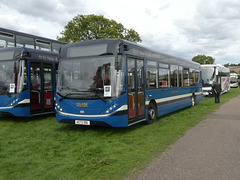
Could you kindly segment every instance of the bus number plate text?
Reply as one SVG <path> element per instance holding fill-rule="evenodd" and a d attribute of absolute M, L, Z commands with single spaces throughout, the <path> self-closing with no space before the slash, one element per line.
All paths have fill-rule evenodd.
<path fill-rule="evenodd" d="M 78 125 L 90 125 L 90 121 L 79 120 L 75 120 L 75 124 Z"/>

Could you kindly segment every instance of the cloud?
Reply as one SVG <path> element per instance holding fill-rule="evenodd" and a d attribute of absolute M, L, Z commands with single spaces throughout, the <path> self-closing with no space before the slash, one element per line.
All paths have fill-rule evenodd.
<path fill-rule="evenodd" d="M 231 47 L 234 47 L 239 41 L 240 35 L 236 29 L 240 29 L 240 2 L 235 0 L 229 1 L 221 0 L 223 1 L 209 1 L 205 0 L 198 4 L 197 10 L 194 16 L 186 21 L 186 19 L 176 19 L 174 23 L 176 27 L 178 27 L 179 31 L 192 46 L 193 51 L 199 54 L 204 54 L 213 56 L 217 60 L 223 62 L 229 61 L 230 58 L 233 61 L 237 61 L 236 57 L 232 58 L 235 56 L 230 54 L 236 54 Z M 227 61 L 225 56 L 228 54 L 229 59 Z"/>
<path fill-rule="evenodd" d="M 240 45 L 238 45 L 240 40 L 240 0 L 182 0 L 171 0 L 167 1 L 161 0 L 150 0 L 146 3 L 135 0 L 130 1 L 126 0 L 119 1 L 115 0 L 103 0 L 105 1 L 90 0 L 86 1 L 82 0 L 71 0 L 70 2 L 65 0 L 27 0 L 23 1 L 15 0 L 0 0 L 0 19 L 2 27 L 55 39 L 64 29 L 64 26 L 78 14 L 89 14 L 104 15 L 104 17 L 111 19 L 123 24 L 128 29 L 132 28 L 139 33 L 143 41 L 143 45 L 153 49 L 184 58 L 189 59 L 199 54 L 211 55 L 218 63 L 230 63 L 239 61 L 240 53 Z"/>
<path fill-rule="evenodd" d="M 19 14 L 33 17 L 43 19 L 46 21 L 59 22 L 57 23 L 63 24 L 65 25 L 67 21 L 68 21 L 74 17 L 72 16 L 78 13 L 84 12 L 85 4 L 83 0 L 71 0 L 71 2 L 63 0 L 50 0 L 52 1 L 46 0 L 25 0 L 24 3 L 22 1 L 16 0 L 10 0 L 12 1 L 6 0 L 1 0 L 0 5 L 5 5 L 12 8 L 11 9 L 11 10 L 15 10 L 20 13 Z M 11 5 L 14 4 L 14 6 Z"/>
<path fill-rule="evenodd" d="M 54 39 L 57 37 L 64 28 L 65 25 L 75 16 L 79 13 L 81 14 L 85 12 L 85 2 L 82 0 L 71 0 L 71 2 L 66 1 L 62 0 L 27 0 L 23 1 L 13 0 L 0 0 L 0 9 L 1 9 L 0 13 L 1 27 L 3 27 L 14 30 L 32 34 Z"/>
<path fill-rule="evenodd" d="M 203 0 L 199 5 L 198 11 L 206 18 L 209 19 L 239 19 L 240 11 L 239 12 L 240 5 L 240 1 L 236 0 L 220 0 L 222 1 L 216 0 L 209 1 L 207 0 Z"/>

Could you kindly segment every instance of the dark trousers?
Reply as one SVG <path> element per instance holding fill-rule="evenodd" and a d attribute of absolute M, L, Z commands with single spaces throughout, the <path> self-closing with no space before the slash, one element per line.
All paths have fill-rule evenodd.
<path fill-rule="evenodd" d="M 218 93 L 215 93 L 215 103 L 220 103 L 220 92 L 216 92 Z"/>

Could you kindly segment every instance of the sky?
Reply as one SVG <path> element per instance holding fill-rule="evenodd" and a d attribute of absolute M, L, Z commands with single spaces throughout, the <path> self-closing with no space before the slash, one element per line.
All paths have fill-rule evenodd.
<path fill-rule="evenodd" d="M 149 0 L 145 1 L 133 0 L 62 0 L 26 0 L 22 1 L 16 0 L 0 0 L 0 27 L 53 39 L 61 35 L 60 33 L 64 30 L 64 26 L 77 15 L 90 15 L 88 14 L 102 15 L 106 18 L 115 20 L 117 23 L 121 23 L 126 29 L 133 29 L 138 32 L 142 40 L 142 45 L 151 49 L 169 54 L 190 60 L 195 56 L 200 55 L 210 56 L 214 58 L 216 64 L 240 64 L 240 0 Z"/>

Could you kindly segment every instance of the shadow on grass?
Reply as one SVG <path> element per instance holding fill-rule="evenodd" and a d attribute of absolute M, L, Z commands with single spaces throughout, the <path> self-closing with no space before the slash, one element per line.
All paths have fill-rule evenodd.
<path fill-rule="evenodd" d="M 43 115 L 28 117 L 23 117 L 7 116 L 0 116 L 0 122 L 3 121 L 1 122 L 5 121 L 5 122 L 9 121 L 17 123 L 21 123 L 33 121 L 40 121 L 44 120 L 48 118 L 55 118 L 55 114 L 54 113 L 52 114 Z"/>
<path fill-rule="evenodd" d="M 94 131 L 100 134 L 104 133 L 109 135 L 113 134 L 117 134 L 128 133 L 145 126 L 144 122 L 128 127 L 115 127 L 97 126 L 84 126 L 72 124 L 57 123 L 60 124 L 60 128 L 59 126 L 58 130 L 63 132 L 72 131 L 79 131 L 83 132 Z"/>

